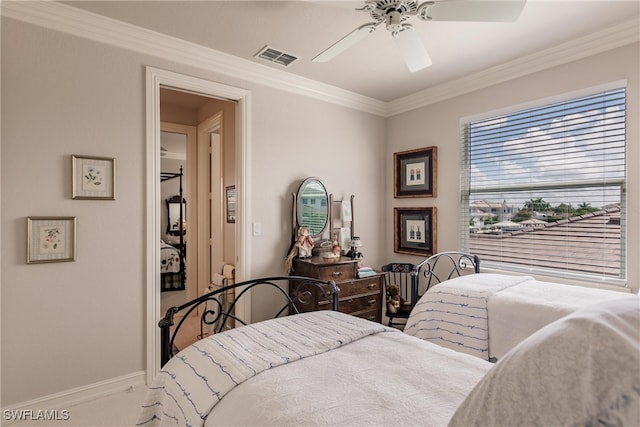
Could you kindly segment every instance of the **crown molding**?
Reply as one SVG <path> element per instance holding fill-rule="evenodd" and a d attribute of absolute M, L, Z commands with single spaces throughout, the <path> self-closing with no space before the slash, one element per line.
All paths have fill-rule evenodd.
<path fill-rule="evenodd" d="M 1 2 L 1 14 L 10 18 L 102 43 L 214 72 L 384 117 L 389 117 L 543 70 L 639 41 L 640 20 L 636 18 L 609 28 L 471 75 L 435 86 L 389 102 L 382 101 L 240 58 L 203 46 L 53 1 L 5 1 Z"/>
<path fill-rule="evenodd" d="M 60 3 L 51 1 L 2 1 L 2 15 L 7 17 L 105 44 L 158 57 L 175 62 L 219 73 L 255 83 L 268 86 L 380 116 L 387 116 L 387 103 L 330 85 L 279 70 L 193 43 Z"/>
<path fill-rule="evenodd" d="M 613 49 L 640 41 L 640 19 L 636 18 L 620 24 L 556 46 L 485 70 L 468 76 L 429 88 L 424 90 L 389 102 L 387 116 L 392 116 L 422 107 L 520 77 L 581 59 Z"/>

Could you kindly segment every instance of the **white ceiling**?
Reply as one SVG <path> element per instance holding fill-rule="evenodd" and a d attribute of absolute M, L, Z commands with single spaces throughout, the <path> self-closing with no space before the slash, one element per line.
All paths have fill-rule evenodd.
<path fill-rule="evenodd" d="M 312 63 L 312 58 L 355 28 L 371 20 L 367 13 L 353 10 L 364 3 L 357 1 L 181 1 L 72 1 L 64 3 L 135 25 L 163 33 L 261 64 L 267 64 L 253 57 L 265 44 L 301 57 L 285 71 L 383 101 L 390 101 L 515 60 L 544 51 L 580 38 L 584 38 L 619 24 L 635 21 L 636 28 L 640 13 L 640 0 L 611 1 L 579 0 L 528 0 L 518 22 L 511 23 L 426 22 L 413 17 L 412 21 L 433 60 L 432 66 L 412 74 L 408 71 L 389 33 L 381 26 L 370 36 L 328 63 Z M 268 64 L 276 69 L 286 70 L 278 64 Z"/>

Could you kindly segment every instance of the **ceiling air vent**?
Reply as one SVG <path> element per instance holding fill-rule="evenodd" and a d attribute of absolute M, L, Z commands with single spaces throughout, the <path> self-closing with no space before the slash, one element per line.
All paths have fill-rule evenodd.
<path fill-rule="evenodd" d="M 283 66 L 287 67 L 299 58 L 295 56 L 269 46 L 265 46 L 254 56 L 260 59 Z"/>

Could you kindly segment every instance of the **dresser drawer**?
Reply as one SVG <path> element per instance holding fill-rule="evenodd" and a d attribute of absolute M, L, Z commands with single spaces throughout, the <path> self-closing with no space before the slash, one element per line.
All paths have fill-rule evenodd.
<path fill-rule="evenodd" d="M 337 264 L 335 265 L 328 265 L 318 269 L 318 278 L 321 280 L 333 280 L 337 282 L 342 280 L 355 279 L 355 267 L 351 264 Z"/>
<path fill-rule="evenodd" d="M 355 279 L 357 272 L 357 263 L 351 260 L 343 261 L 342 259 L 338 260 L 324 259 L 317 257 L 310 259 L 294 259 L 293 268 L 293 274 L 296 275 L 311 277 L 326 281 L 333 280 L 337 282 L 345 280 Z"/>
<path fill-rule="evenodd" d="M 382 288 L 380 276 L 372 277 L 337 283 L 340 290 L 339 296 L 341 300 L 345 297 L 349 297 L 359 295 L 376 293 L 374 294 L 380 294 Z"/>
<path fill-rule="evenodd" d="M 372 295 L 349 299 L 340 299 L 339 306 L 339 311 L 345 313 L 354 314 L 360 311 L 366 311 L 377 310 L 381 305 L 381 294 Z"/>

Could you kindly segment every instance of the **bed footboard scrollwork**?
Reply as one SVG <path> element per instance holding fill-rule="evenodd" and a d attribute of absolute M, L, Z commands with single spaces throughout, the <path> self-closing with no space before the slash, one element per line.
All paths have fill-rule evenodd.
<path fill-rule="evenodd" d="M 299 308 L 312 303 L 314 298 L 320 297 L 331 301 L 331 310 L 338 311 L 339 289 L 334 281 L 326 281 L 300 276 L 283 276 L 250 280 L 219 288 L 201 296 L 180 306 L 168 308 L 164 317 L 160 320 L 158 325 L 161 331 L 161 364 L 164 365 L 174 354 L 176 350 L 174 343 L 176 336 L 187 318 L 198 310 L 203 310 L 200 319 L 201 323 L 212 327 L 212 333 L 218 333 L 235 325 L 245 325 L 248 323 L 236 315 L 236 308 L 241 300 L 247 296 L 253 289 L 260 288 L 262 292 L 267 292 L 274 301 L 274 318 L 290 314 L 296 314 L 300 312 Z M 179 312 L 181 316 L 174 329 L 174 319 Z M 312 293 L 311 289 L 318 291 Z"/>

